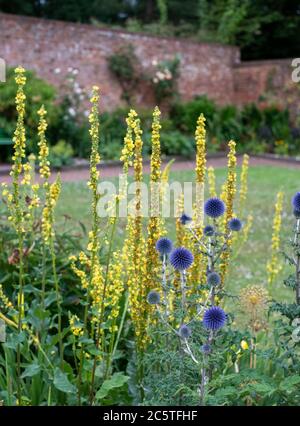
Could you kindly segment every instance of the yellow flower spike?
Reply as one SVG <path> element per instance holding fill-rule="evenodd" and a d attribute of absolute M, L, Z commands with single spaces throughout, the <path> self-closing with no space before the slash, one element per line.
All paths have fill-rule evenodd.
<path fill-rule="evenodd" d="M 23 179 L 21 181 L 21 185 L 26 185 L 30 186 L 31 182 L 32 171 L 32 167 L 30 163 L 28 162 L 23 165 Z"/>
<path fill-rule="evenodd" d="M 283 192 L 278 192 L 276 201 L 275 206 L 275 210 L 273 222 L 272 244 L 271 247 L 271 259 L 267 263 L 268 283 L 271 284 L 276 276 L 280 271 L 282 267 L 280 260 L 278 255 L 280 246 L 280 236 L 282 215 L 283 203 Z"/>
<path fill-rule="evenodd" d="M 136 184 L 136 189 L 134 202 L 135 206 L 135 211 L 133 216 L 129 215 L 126 232 L 127 236 L 122 252 L 122 260 L 126 267 L 126 275 L 129 294 L 129 311 L 134 327 L 138 349 L 143 348 L 147 340 L 146 331 L 146 321 L 142 318 L 146 317 L 147 307 L 145 287 L 141 283 L 141 277 L 145 277 L 145 262 L 143 253 L 145 252 L 145 242 L 142 233 L 142 216 L 141 193 L 140 185 L 143 181 L 142 138 L 142 131 L 140 127 L 140 121 L 136 113 L 132 116 L 132 120 L 128 121 L 128 125 L 132 128 L 132 135 L 134 138 L 134 177 Z"/>
<path fill-rule="evenodd" d="M 195 177 L 197 196 L 197 202 L 194 209 L 194 215 L 193 219 L 196 227 L 195 232 L 197 239 L 201 239 L 203 230 L 203 211 L 202 207 L 204 202 L 204 190 L 206 167 L 206 134 L 205 123 L 206 119 L 202 113 L 198 119 L 195 133 L 196 149 L 196 164 L 195 171 L 196 177 Z M 194 240 L 194 261 L 191 270 L 191 282 L 196 286 L 205 279 L 206 271 L 206 258 L 197 250 L 197 242 Z"/>
<path fill-rule="evenodd" d="M 228 144 L 229 148 L 228 159 L 228 170 L 224 200 L 226 205 L 226 209 L 224 217 L 223 227 L 227 232 L 227 225 L 230 220 L 233 216 L 233 208 L 234 200 L 236 192 L 236 166 L 237 162 L 236 155 L 236 144 L 232 139 Z M 227 249 L 221 253 L 221 259 L 220 268 L 222 283 L 223 285 L 228 268 L 230 255 L 230 248 L 232 244 L 232 239 L 229 238 L 227 242 Z"/>
<path fill-rule="evenodd" d="M 134 152 L 133 132 L 136 124 L 135 123 L 137 116 L 137 112 L 136 114 L 135 110 L 131 109 L 129 112 L 127 119 L 126 117 L 127 129 L 126 134 L 124 140 L 124 145 L 122 150 L 122 154 L 119 160 L 123 162 L 123 171 L 126 175 L 128 173 L 128 169 L 132 164 L 132 159 Z"/>
<path fill-rule="evenodd" d="M 146 269 L 144 279 L 145 294 L 156 287 L 156 281 L 160 269 L 159 258 L 155 246 L 156 242 L 162 235 L 162 220 L 160 215 L 161 195 L 159 185 L 161 185 L 161 158 L 160 135 L 160 118 L 161 112 L 156 106 L 153 113 L 152 132 L 152 148 L 150 168 L 151 169 L 150 178 L 151 202 L 151 210 L 148 225 L 148 229 L 146 255 Z"/>
<path fill-rule="evenodd" d="M 15 79 L 17 86 L 17 92 L 15 100 L 16 108 L 18 116 L 17 119 L 17 123 L 13 139 L 14 145 L 13 150 L 14 150 L 12 158 L 13 162 L 10 174 L 12 177 L 12 199 L 10 205 L 11 209 L 12 222 L 19 236 L 23 234 L 23 222 L 24 220 L 20 203 L 20 194 L 19 179 L 23 170 L 22 161 L 25 156 L 26 140 L 24 120 L 25 118 L 25 101 L 26 97 L 24 93 L 24 86 L 26 83 L 25 69 L 21 67 L 15 68 Z"/>
<path fill-rule="evenodd" d="M 112 320 L 112 325 L 110 329 L 112 333 L 117 332 L 118 328 L 115 322 L 116 322 L 120 312 L 120 300 L 122 296 L 124 291 L 123 278 L 123 266 L 121 260 L 120 252 L 116 251 L 118 252 L 113 253 L 113 258 L 108 274 L 108 278 L 107 299 L 106 304 L 110 309 L 108 316 L 108 320 Z"/>
<path fill-rule="evenodd" d="M 13 304 L 11 303 L 9 299 L 4 292 L 3 289 L 2 285 L 0 283 L 0 301 L 3 306 L 6 310 L 9 310 L 13 308 Z"/>
<path fill-rule="evenodd" d="M 249 160 L 249 156 L 246 154 L 244 154 L 243 158 L 241 174 L 240 182 L 239 201 L 239 215 L 242 216 L 244 209 L 245 202 L 247 197 L 248 187 L 248 178 Z"/>
<path fill-rule="evenodd" d="M 92 140 L 92 146 L 90 160 L 90 179 L 88 185 L 93 192 L 93 211 L 96 212 L 97 203 L 100 196 L 97 193 L 97 188 L 99 177 L 99 173 L 96 167 L 100 164 L 99 143 L 99 116 L 98 105 L 100 97 L 99 94 L 99 90 L 97 86 L 94 86 L 92 96 L 90 100 L 92 107 L 91 112 L 89 116 L 90 128 L 89 132 Z"/>
<path fill-rule="evenodd" d="M 76 337 L 82 336 L 84 334 L 83 330 L 83 326 L 80 322 L 79 318 L 75 315 L 71 315 L 69 319 L 70 331 L 71 329 L 72 334 Z"/>
<path fill-rule="evenodd" d="M 38 157 L 40 170 L 39 170 L 40 176 L 46 180 L 50 179 L 50 163 L 48 158 L 49 156 L 49 150 L 46 139 L 45 134 L 47 127 L 47 122 L 45 118 L 47 113 L 43 105 L 38 111 L 39 119 L 38 132 L 39 140 L 38 144 L 39 148 L 39 153 Z"/>
<path fill-rule="evenodd" d="M 56 206 L 61 190 L 61 182 L 60 175 L 58 175 L 54 183 L 53 183 L 48 187 L 46 195 L 45 205 L 42 212 L 42 234 L 45 244 L 50 244 L 51 240 L 54 236 L 54 210 Z"/>

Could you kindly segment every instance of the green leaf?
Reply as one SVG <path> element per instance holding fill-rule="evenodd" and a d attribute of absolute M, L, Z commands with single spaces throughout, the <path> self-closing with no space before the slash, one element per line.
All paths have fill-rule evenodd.
<path fill-rule="evenodd" d="M 25 370 L 22 375 L 21 378 L 32 377 L 38 374 L 41 370 L 41 369 L 40 365 L 34 363 L 30 365 L 25 369 Z"/>
<path fill-rule="evenodd" d="M 284 391 L 291 390 L 293 390 L 290 388 L 292 388 L 296 385 L 300 384 L 300 376 L 298 375 L 294 375 L 289 377 L 288 377 L 281 382 L 279 388 Z"/>
<path fill-rule="evenodd" d="M 45 299 L 45 307 L 49 307 L 50 305 L 56 301 L 56 293 L 54 292 L 50 292 L 52 293 L 48 293 L 48 295 Z"/>
<path fill-rule="evenodd" d="M 123 386 L 129 380 L 129 376 L 127 376 L 122 373 L 116 373 L 109 379 L 104 381 L 101 387 L 98 391 L 96 395 L 96 399 L 100 400 L 106 397 L 112 389 L 119 388 Z"/>
<path fill-rule="evenodd" d="M 268 384 L 258 383 L 254 384 L 252 384 L 251 383 L 250 388 L 254 390 L 259 394 L 268 394 L 273 392 L 274 390 L 274 388 Z"/>
<path fill-rule="evenodd" d="M 56 388 L 61 391 L 67 393 L 76 393 L 76 388 L 69 380 L 66 374 L 62 372 L 59 368 L 56 368 L 54 374 L 54 381 L 53 383 Z"/>

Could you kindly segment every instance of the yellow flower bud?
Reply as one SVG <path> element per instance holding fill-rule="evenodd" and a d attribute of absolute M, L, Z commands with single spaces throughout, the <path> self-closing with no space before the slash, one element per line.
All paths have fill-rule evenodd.
<path fill-rule="evenodd" d="M 240 344 L 240 345 L 243 350 L 248 350 L 249 348 L 249 346 L 247 342 L 248 341 L 242 340 Z"/>

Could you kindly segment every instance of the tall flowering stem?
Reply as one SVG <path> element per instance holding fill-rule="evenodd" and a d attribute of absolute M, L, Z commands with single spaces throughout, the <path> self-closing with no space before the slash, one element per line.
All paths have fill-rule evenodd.
<path fill-rule="evenodd" d="M 52 263 L 52 270 L 54 281 L 55 286 L 56 300 L 58 312 L 58 327 L 59 343 L 59 347 L 61 366 L 63 365 L 63 356 L 64 348 L 63 350 L 62 331 L 62 319 L 61 296 L 59 284 L 59 280 L 57 274 L 56 260 L 56 256 L 54 244 L 55 239 L 54 222 L 54 212 L 61 190 L 61 179 L 59 174 L 54 182 L 49 186 L 47 190 L 46 197 L 45 206 L 42 213 L 42 235 L 44 242 L 44 244 L 48 246 L 50 251 Z"/>
<path fill-rule="evenodd" d="M 100 162 L 99 145 L 99 94 L 99 87 L 93 86 L 92 95 L 90 100 L 92 107 L 89 117 L 90 127 L 89 131 L 92 143 L 90 159 L 90 178 L 88 185 L 92 193 L 92 229 L 89 235 L 89 241 L 88 250 L 90 253 L 90 273 L 89 288 L 84 316 L 84 328 L 87 329 L 88 310 L 90 303 L 90 297 L 92 300 L 92 305 L 98 312 L 97 317 L 93 319 L 96 326 L 96 346 L 98 350 L 101 343 L 101 326 L 104 315 L 107 280 L 103 284 L 102 268 L 98 259 L 99 249 L 99 242 L 98 238 L 99 226 L 99 217 L 97 211 L 97 207 L 100 196 L 97 190 L 98 182 L 100 174 L 97 168 Z M 94 397 L 95 372 L 97 363 L 97 356 L 95 356 L 93 364 L 90 392 L 90 401 L 92 404 Z M 81 378 L 83 363 L 83 345 L 80 358 L 79 391 L 80 392 Z M 80 401 L 80 393 L 79 394 Z"/>
<path fill-rule="evenodd" d="M 225 198 L 226 210 L 224 218 L 224 230 L 227 234 L 227 227 L 230 220 L 233 216 L 233 212 L 234 202 L 236 191 L 236 166 L 237 162 L 236 155 L 236 144 L 232 139 L 227 146 L 229 146 L 228 161 L 228 170 L 225 193 Z M 227 273 L 230 255 L 230 249 L 232 244 L 232 240 L 230 237 L 227 241 L 226 248 L 221 255 L 221 265 L 220 265 L 222 281 L 223 285 Z"/>
<path fill-rule="evenodd" d="M 47 128 L 47 124 L 45 118 L 46 112 L 43 106 L 38 112 L 40 118 L 38 132 L 40 140 L 39 143 L 39 157 L 40 175 L 44 180 L 43 186 L 45 191 L 45 204 L 42 211 L 41 230 L 43 242 L 43 253 L 42 260 L 43 264 L 42 279 L 42 306 L 44 309 L 46 275 L 45 274 L 46 247 L 48 247 L 50 251 L 52 264 L 52 270 L 55 288 L 58 317 L 58 325 L 59 347 L 60 360 L 61 368 L 63 365 L 63 360 L 64 350 L 62 336 L 62 317 L 61 296 L 57 272 L 55 246 L 54 245 L 55 238 L 54 223 L 54 211 L 61 192 L 61 180 L 59 174 L 52 184 L 49 183 L 50 171 L 48 158 L 49 152 L 46 141 L 45 132 Z"/>
<path fill-rule="evenodd" d="M 148 225 L 148 231 L 146 253 L 146 267 L 144 279 L 144 285 L 146 294 L 156 286 L 157 278 L 160 269 L 155 246 L 156 242 L 162 234 L 162 222 L 159 211 L 161 196 L 160 188 L 161 182 L 161 158 L 160 135 L 160 112 L 157 106 L 153 112 L 152 135 L 151 171 L 150 175 L 151 205 L 151 210 Z"/>
<path fill-rule="evenodd" d="M 275 206 L 275 210 L 273 222 L 273 228 L 271 250 L 271 259 L 267 263 L 268 283 L 271 284 L 276 276 L 280 271 L 281 267 L 278 256 L 279 252 L 280 244 L 280 236 L 282 216 L 283 202 L 283 192 L 278 192 Z"/>
<path fill-rule="evenodd" d="M 25 156 L 26 139 L 24 122 L 25 114 L 25 103 L 26 97 L 24 91 L 24 87 L 26 83 L 25 69 L 19 66 L 15 71 L 15 80 L 18 88 L 15 100 L 17 113 L 18 115 L 16 128 L 14 134 L 14 153 L 12 158 L 13 162 L 11 173 L 12 179 L 12 199 L 11 205 L 13 208 L 11 212 L 11 219 L 17 232 L 18 238 L 19 262 L 19 278 L 18 301 L 18 331 L 21 332 L 22 326 L 22 318 L 24 310 L 23 273 L 24 266 L 23 263 L 23 250 L 25 229 L 24 226 L 24 218 L 22 208 L 20 201 L 20 184 L 19 179 L 23 169 L 22 161 Z M 18 389 L 18 396 L 19 404 L 21 404 L 21 362 L 20 345 L 17 346 L 17 369 L 18 381 L 17 385 Z"/>
<path fill-rule="evenodd" d="M 204 200 L 204 188 L 206 168 L 206 134 L 205 123 L 206 119 L 202 113 L 198 119 L 195 133 L 196 149 L 196 165 L 195 169 L 196 195 L 196 202 L 194 214 L 194 218 L 195 234 L 197 239 L 201 239 L 203 226 L 203 212 L 202 208 Z M 191 280 L 196 286 L 205 279 L 206 267 L 206 260 L 195 246 L 194 251 L 195 260 L 192 267 L 191 276 Z"/>
<path fill-rule="evenodd" d="M 39 173 L 41 178 L 44 179 L 43 187 L 47 195 L 50 188 L 49 179 L 51 174 L 49 160 L 48 161 L 49 151 L 49 147 L 48 149 L 45 133 L 47 129 L 46 111 L 43 105 L 38 111 L 39 119 L 38 132 L 39 140 L 38 144 L 39 148 L 39 153 L 38 157 L 39 163 Z M 43 241 L 42 256 L 42 307 L 44 308 L 46 277 L 46 242 L 44 237 Z M 45 232 L 45 223 L 42 222 L 42 228 Z"/>
<path fill-rule="evenodd" d="M 140 127 L 140 121 L 136 112 L 132 109 L 127 116 L 127 133 L 124 142 L 124 147 L 123 152 L 127 153 L 126 157 L 123 157 L 124 166 L 123 171 L 127 176 L 129 158 L 133 157 L 135 188 L 135 195 L 133 207 L 133 211 L 129 211 L 128 215 L 126 231 L 127 236 L 122 251 L 122 259 L 126 269 L 126 279 L 128 290 L 129 298 L 128 302 L 130 315 L 133 323 L 137 346 L 138 349 L 145 344 L 145 323 L 143 320 L 145 306 L 144 295 L 144 288 L 141 284 L 140 277 L 144 275 L 144 271 L 145 263 L 143 255 L 145 248 L 145 242 L 142 233 L 142 224 L 141 185 L 143 180 L 142 143 L 142 131 Z"/>

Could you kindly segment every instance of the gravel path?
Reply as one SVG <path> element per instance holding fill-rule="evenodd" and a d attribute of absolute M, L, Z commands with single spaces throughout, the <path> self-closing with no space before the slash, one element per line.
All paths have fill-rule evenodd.
<path fill-rule="evenodd" d="M 250 157 L 250 165 L 255 166 L 275 166 L 291 168 L 300 168 L 300 162 L 292 162 L 288 160 L 283 160 L 269 159 L 257 157 Z M 89 177 L 89 170 L 84 168 L 80 169 L 70 169 L 61 171 L 62 181 L 67 182 L 86 181 Z M 101 168 L 101 178 L 117 176 L 122 170 L 120 166 L 112 165 L 103 165 Z M 194 169 L 194 161 L 190 160 L 176 160 L 172 166 L 172 171 L 190 170 Z M 209 158 L 207 162 L 207 166 L 220 167 L 226 166 L 227 162 L 227 157 L 220 157 L 218 158 Z M 8 173 L 4 175 L 0 176 L 0 182 L 10 183 L 12 181 Z M 144 169 L 145 173 L 149 173 L 150 164 L 145 164 Z M 52 172 L 52 179 L 56 177 L 57 172 Z M 242 163 L 242 157 L 238 157 L 238 164 Z M 165 166 L 167 162 L 162 165 Z"/>

